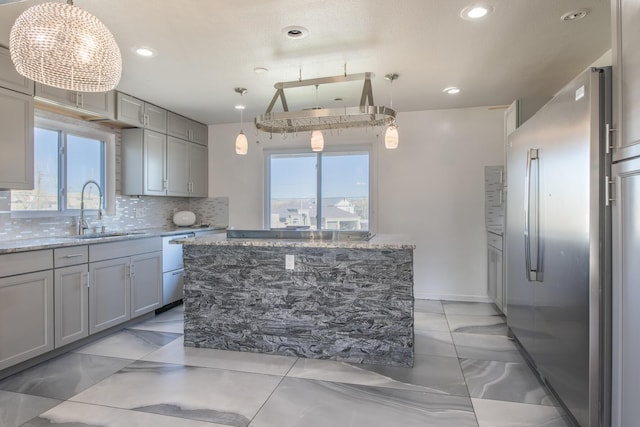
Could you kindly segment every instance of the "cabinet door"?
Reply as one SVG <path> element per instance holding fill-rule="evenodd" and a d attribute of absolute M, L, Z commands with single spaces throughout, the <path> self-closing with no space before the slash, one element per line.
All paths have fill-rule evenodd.
<path fill-rule="evenodd" d="M 16 91 L 32 96 L 34 93 L 34 82 L 18 73 L 10 57 L 10 51 L 6 48 L 0 47 L 0 87 L 2 87 Z"/>
<path fill-rule="evenodd" d="M 615 164 L 611 169 L 616 179 L 616 189 L 612 212 L 612 258 L 613 262 L 612 281 L 612 375 L 612 427 L 624 427 L 637 425 L 640 414 L 640 406 L 637 401 L 640 396 L 640 370 L 636 367 L 640 356 L 640 312 L 637 307 L 640 299 L 640 232 L 640 159 L 640 158 Z"/>
<path fill-rule="evenodd" d="M 487 293 L 490 299 L 495 302 L 497 299 L 497 254 L 496 256 L 497 249 L 489 245 L 487 248 L 488 257 L 487 270 Z"/>
<path fill-rule="evenodd" d="M 636 0 L 615 0 L 612 4 L 614 6 L 613 55 L 614 103 L 617 121 L 614 125 L 617 129 L 616 142 L 617 149 L 614 153 L 614 159 L 622 159 L 640 155 L 640 121 L 636 119 L 640 114 L 640 27 L 637 23 L 640 19 L 640 3 Z"/>
<path fill-rule="evenodd" d="M 162 133 L 167 133 L 167 110 L 156 106 L 152 104 L 145 103 L 144 107 L 145 121 L 145 128 Z"/>
<path fill-rule="evenodd" d="M 94 113 L 108 119 L 115 119 L 115 91 L 110 91 L 108 92 L 78 92 L 78 107 L 86 111 Z"/>
<path fill-rule="evenodd" d="M 190 120 L 185 117 L 179 115 L 172 112 L 168 112 L 167 121 L 167 134 L 171 136 L 185 140 L 189 140 L 190 131 L 189 122 Z"/>
<path fill-rule="evenodd" d="M 0 153 L 0 189 L 15 189 L 28 190 L 33 189 L 34 183 L 33 155 L 34 115 L 34 106 L 33 97 L 9 90 L 0 88 Z"/>
<path fill-rule="evenodd" d="M 58 348 L 88 336 L 89 329 L 88 310 L 89 299 L 88 284 L 88 264 L 81 264 L 54 270 L 54 276 L 55 339 L 55 347 Z"/>
<path fill-rule="evenodd" d="M 143 147 L 144 157 L 144 195 L 166 195 L 166 189 L 166 135 L 151 131 L 145 130 Z"/>
<path fill-rule="evenodd" d="M 192 143 L 191 143 L 189 145 L 189 178 L 190 196 L 195 197 L 208 197 L 208 147 Z"/>
<path fill-rule="evenodd" d="M 144 127 L 144 101 L 117 91 L 116 100 L 116 120 L 137 127 Z"/>
<path fill-rule="evenodd" d="M 198 144 L 207 146 L 208 142 L 208 126 L 191 120 L 191 141 Z"/>
<path fill-rule="evenodd" d="M 53 270 L 47 270 L 39 272 L 24 274 L 0 279 L 0 370 L 54 349 Z"/>
<path fill-rule="evenodd" d="M 54 103 L 66 106 L 75 107 L 79 106 L 79 96 L 78 92 L 71 91 L 46 85 L 41 83 L 35 83 L 35 96 Z"/>
<path fill-rule="evenodd" d="M 162 251 L 138 255 L 131 257 L 131 318 L 136 317 L 159 308 L 162 301 Z"/>
<path fill-rule="evenodd" d="M 130 318 L 130 278 L 129 257 L 97 262 L 89 264 L 89 333 L 94 333 L 122 323 Z"/>
<path fill-rule="evenodd" d="M 167 195 L 172 196 L 189 196 L 189 149 L 192 144 L 184 140 L 169 136 L 167 139 Z"/>

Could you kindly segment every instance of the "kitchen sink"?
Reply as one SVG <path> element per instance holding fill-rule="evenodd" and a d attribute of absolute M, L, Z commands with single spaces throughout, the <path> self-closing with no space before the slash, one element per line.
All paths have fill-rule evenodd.
<path fill-rule="evenodd" d="M 113 237 L 120 237 L 134 235 L 145 234 L 142 232 L 106 232 L 104 233 L 95 233 L 79 235 L 71 236 L 67 236 L 70 238 L 85 240 L 104 238 Z"/>

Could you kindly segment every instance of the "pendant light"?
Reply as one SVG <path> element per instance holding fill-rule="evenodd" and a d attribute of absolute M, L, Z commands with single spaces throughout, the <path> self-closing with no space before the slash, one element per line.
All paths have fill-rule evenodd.
<path fill-rule="evenodd" d="M 311 147 L 312 151 L 316 152 L 320 152 L 323 151 L 324 147 L 324 140 L 322 132 L 318 130 L 314 130 L 311 135 Z"/>
<path fill-rule="evenodd" d="M 394 122 L 387 126 L 385 133 L 385 149 L 395 149 L 398 147 L 399 139 L 398 129 L 394 119 Z M 392 87 L 393 81 L 399 77 L 398 74 L 393 73 L 385 75 L 385 78 L 390 81 L 390 108 L 393 109 L 392 91 Z"/>
<path fill-rule="evenodd" d="M 324 147 L 324 138 L 322 132 L 319 130 L 314 130 L 311 134 L 311 150 L 314 152 L 319 152 L 323 151 Z M 316 105 L 315 109 L 319 109 L 318 102 L 318 84 L 315 85 L 316 91 Z"/>
<path fill-rule="evenodd" d="M 9 39 L 10 55 L 18 73 L 30 79 L 53 87 L 82 92 L 105 92 L 115 88 L 120 79 L 122 66 L 121 53 L 113 36 L 106 26 L 93 15 L 82 9 L 73 5 L 72 0 L 65 3 L 42 3 L 28 8 L 17 18 L 11 30 Z"/>
<path fill-rule="evenodd" d="M 244 105 L 238 105 L 234 108 L 240 110 L 241 117 L 240 126 L 241 130 L 236 139 L 235 144 L 235 150 L 236 154 L 241 155 L 246 155 L 248 151 L 248 141 L 246 136 L 243 132 L 243 111 L 245 107 Z M 234 91 L 238 93 L 242 96 L 247 92 L 247 88 L 234 88 Z"/>

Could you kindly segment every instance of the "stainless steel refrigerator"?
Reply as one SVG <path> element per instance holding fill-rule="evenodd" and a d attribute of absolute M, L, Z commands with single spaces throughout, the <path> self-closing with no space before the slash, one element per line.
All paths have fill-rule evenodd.
<path fill-rule="evenodd" d="M 606 148 L 610 108 L 610 68 L 588 70 L 562 89 L 531 118 L 509 136 L 506 246 L 508 326 L 541 376 L 553 390 L 581 427 L 607 426 L 610 408 L 610 266 L 610 211 L 605 183 L 610 175 L 610 157 Z"/>

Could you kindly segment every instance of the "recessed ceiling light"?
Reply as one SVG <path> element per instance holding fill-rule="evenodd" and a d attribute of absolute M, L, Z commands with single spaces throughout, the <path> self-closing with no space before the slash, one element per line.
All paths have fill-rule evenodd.
<path fill-rule="evenodd" d="M 157 55 L 157 52 L 153 49 L 149 47 L 137 47 L 132 50 L 139 56 L 150 58 L 148 57 L 153 57 Z"/>
<path fill-rule="evenodd" d="M 268 72 L 268 69 L 264 67 L 255 67 L 254 70 L 255 73 L 259 74 Z"/>
<path fill-rule="evenodd" d="M 245 106 L 243 105 L 237 105 L 236 104 L 235 109 L 240 110 L 244 110 L 245 108 Z"/>
<path fill-rule="evenodd" d="M 459 13 L 461 17 L 466 20 L 477 20 L 482 19 L 486 17 L 493 12 L 493 8 L 491 6 L 484 4 L 473 4 L 466 7 Z"/>
<path fill-rule="evenodd" d="M 457 87 L 455 87 L 451 86 L 453 87 L 448 87 L 444 89 L 443 88 L 443 92 L 448 94 L 453 95 L 457 94 L 461 92 L 461 89 Z"/>
<path fill-rule="evenodd" d="M 566 22 L 575 21 L 582 19 L 587 16 L 590 12 L 591 10 L 587 8 L 583 8 L 585 9 L 579 9 L 572 11 L 566 13 L 561 16 L 561 20 Z"/>
<path fill-rule="evenodd" d="M 282 29 L 283 35 L 284 33 L 286 37 L 293 39 L 298 39 L 306 37 L 309 33 L 308 29 L 304 27 L 300 26 L 289 26 Z"/>

